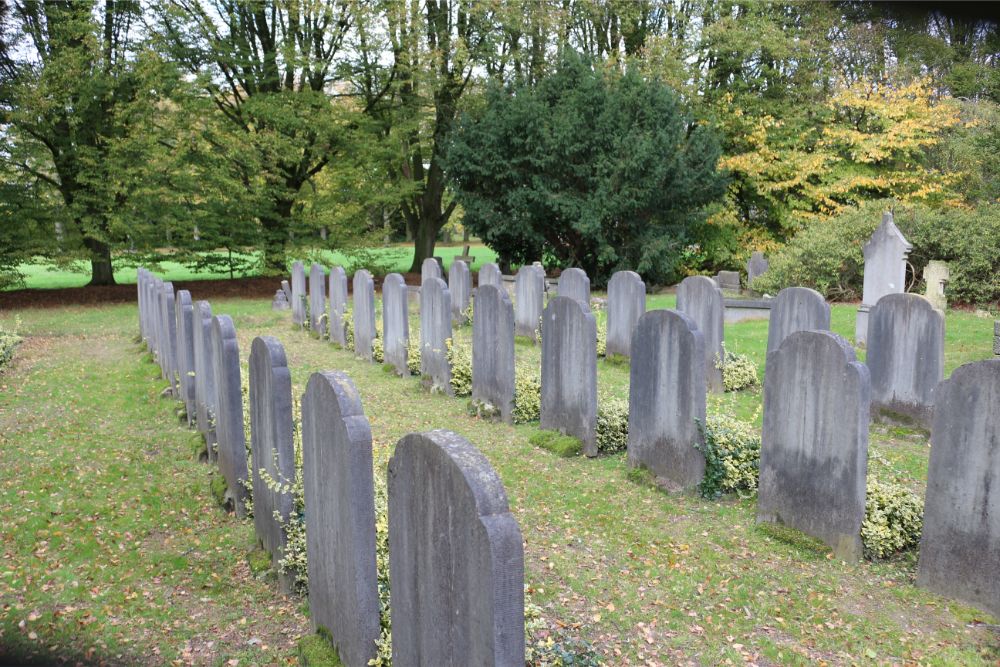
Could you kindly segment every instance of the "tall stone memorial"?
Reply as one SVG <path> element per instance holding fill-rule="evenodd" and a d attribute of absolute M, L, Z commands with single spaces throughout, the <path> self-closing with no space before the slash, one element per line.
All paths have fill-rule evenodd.
<path fill-rule="evenodd" d="M 402 276 L 396 272 L 385 276 L 382 287 L 383 347 L 384 362 L 392 365 L 397 375 L 405 377 L 409 375 L 408 360 L 409 333 L 408 288 Z"/>
<path fill-rule="evenodd" d="M 194 372 L 197 427 L 204 437 L 208 461 L 215 461 L 217 452 L 215 446 L 217 441 L 215 428 L 216 404 L 216 393 L 214 367 L 211 343 L 212 312 L 210 304 L 203 300 L 196 303 L 194 309 L 193 335 L 194 343 Z"/>
<path fill-rule="evenodd" d="M 292 275 L 291 288 L 292 292 L 291 307 L 293 324 L 297 325 L 301 327 L 305 325 L 306 319 L 306 308 L 305 304 L 306 294 L 306 279 L 304 267 L 301 261 L 295 261 L 292 267 Z"/>
<path fill-rule="evenodd" d="M 676 300 L 677 310 L 686 314 L 692 319 L 704 337 L 704 361 L 706 369 L 706 381 L 709 391 L 720 393 L 723 391 L 722 372 L 716 366 L 716 359 L 721 357 L 723 353 L 724 321 L 724 306 L 721 290 L 712 279 L 704 276 L 691 276 L 683 280 L 678 287 Z"/>
<path fill-rule="evenodd" d="M 448 282 L 452 303 L 452 322 L 458 325 L 463 325 L 468 322 L 467 313 L 471 299 L 471 276 L 468 266 L 464 261 L 455 259 L 452 264 L 448 274 Z"/>
<path fill-rule="evenodd" d="M 252 343 L 249 364 L 249 399 L 252 451 L 252 481 L 255 531 L 262 546 L 271 556 L 275 570 L 287 544 L 287 533 L 282 523 L 287 522 L 293 511 L 293 496 L 289 487 L 295 483 L 295 466 L 293 440 L 293 415 L 290 374 L 285 353 L 281 344 L 276 338 L 264 336 L 255 338 Z M 287 594 L 292 588 L 291 576 L 279 574 L 279 588 Z"/>
<path fill-rule="evenodd" d="M 329 313 L 330 341 L 342 347 L 346 347 L 347 339 L 345 325 L 345 318 L 348 302 L 348 284 L 345 270 L 338 265 L 331 268 L 329 279 Z"/>
<path fill-rule="evenodd" d="M 344 665 L 361 667 L 376 656 L 376 641 L 381 634 L 376 563 L 376 541 L 372 441 L 370 425 L 364 414 L 359 393 L 348 375 L 340 372 L 322 372 L 311 375 L 302 401 L 303 484 L 305 497 L 310 619 L 313 629 L 328 635 Z"/>
<path fill-rule="evenodd" d="M 931 447 L 917 577 L 917 585 L 973 605 L 1000 618 L 1000 464 L 1000 360 L 986 360 L 963 365 L 935 389 L 936 403 L 931 434 Z"/>
<path fill-rule="evenodd" d="M 544 305 L 545 281 L 545 275 L 542 269 L 534 265 L 524 265 L 518 270 L 515 280 L 515 331 L 516 335 L 530 338 L 536 340 Z"/>
<path fill-rule="evenodd" d="M 421 374 L 429 384 L 432 391 L 440 391 L 453 396 L 451 384 L 451 370 L 447 352 L 447 341 L 452 337 L 451 298 L 448 287 L 441 278 L 429 277 L 422 285 L 420 293 L 420 328 Z"/>
<path fill-rule="evenodd" d="M 324 268 L 316 263 L 312 263 L 309 278 L 309 304 L 310 310 L 309 314 L 311 331 L 316 333 L 321 339 L 325 332 L 325 325 L 326 303 L 325 288 L 326 276 Z"/>
<path fill-rule="evenodd" d="M 505 289 L 491 284 L 479 285 L 474 304 L 472 362 L 472 398 L 474 402 L 491 406 L 498 412 L 503 422 L 512 423 L 515 381 L 514 313 L 513 306 Z"/>
<path fill-rule="evenodd" d="M 356 272 L 353 278 L 353 326 L 355 354 L 368 361 L 373 361 L 373 345 L 376 335 L 376 318 L 374 292 L 374 282 L 372 276 L 367 270 L 361 269 Z"/>
<path fill-rule="evenodd" d="M 698 424 L 704 424 L 706 417 L 706 389 L 703 345 L 703 336 L 692 319 L 686 314 L 672 310 L 655 310 L 644 314 L 639 321 L 633 338 L 635 363 L 630 365 L 628 443 L 627 455 L 630 466 L 644 466 L 676 487 L 691 488 L 701 482 L 705 472 L 705 458 L 694 446 L 702 441 Z"/>
<path fill-rule="evenodd" d="M 176 295 L 176 320 L 178 369 L 180 394 L 179 398 L 184 402 L 187 421 L 189 426 L 193 425 L 196 416 L 194 364 L 194 310 L 190 292 L 186 290 L 179 290 Z"/>
<path fill-rule="evenodd" d="M 780 291 L 772 303 L 768 329 L 767 350 L 768 354 L 778 349 L 783 340 L 796 331 L 820 330 L 830 330 L 831 308 L 820 293 L 806 287 L 789 287 Z"/>
<path fill-rule="evenodd" d="M 925 283 L 925 297 L 934 307 L 943 312 L 947 310 L 947 302 L 946 287 L 950 278 L 950 272 L 948 264 L 946 262 L 935 260 L 930 260 L 924 269 L 923 276 Z"/>
<path fill-rule="evenodd" d="M 398 442 L 388 468 L 389 536 L 393 665 L 520 667 L 525 662 L 523 544 L 520 529 L 510 510 L 503 484 L 485 457 L 465 439 L 447 430 L 408 434 Z"/>
<path fill-rule="evenodd" d="M 645 311 L 646 293 L 645 285 L 638 273 L 631 271 L 619 271 L 613 274 L 608 284 L 606 354 L 629 357 L 632 335 L 639 320 Z"/>
<path fill-rule="evenodd" d="M 894 223 L 892 212 L 885 212 L 881 222 L 863 249 L 865 263 L 864 274 L 863 299 L 856 316 L 855 342 L 860 345 L 867 345 L 868 323 L 869 311 L 881 298 L 889 294 L 904 293 L 905 287 L 906 259 L 912 247 Z"/>
<path fill-rule="evenodd" d="M 219 468 L 226 482 L 225 502 L 240 519 L 246 516 L 247 478 L 247 464 L 242 395 L 240 356 L 235 327 L 229 315 L 219 315 L 212 318 L 211 333 L 211 344 L 216 394 L 216 433 Z"/>
<path fill-rule="evenodd" d="M 764 406 L 758 499 L 758 521 L 789 526 L 819 539 L 831 547 L 838 558 L 854 562 L 862 556 L 861 526 L 865 513 L 870 383 L 867 367 L 856 360 L 852 346 L 838 335 L 824 331 L 799 331 L 788 336 L 777 350 L 769 355 L 764 390 Z"/>
<path fill-rule="evenodd" d="M 933 415 L 934 391 L 943 378 L 944 366 L 944 336 L 945 324 L 943 314 L 922 296 L 914 294 L 890 294 L 880 299 L 869 312 L 868 347 L 866 362 L 871 374 L 873 415 L 889 417 L 900 415 L 913 420 L 930 429 Z"/>
<path fill-rule="evenodd" d="M 558 295 L 550 301 L 543 314 L 540 424 L 542 429 L 553 430 L 574 436 L 582 442 L 584 454 L 594 458 L 598 453 L 596 437 L 597 399 L 596 366 L 596 321 L 594 315 L 578 299 Z"/>
<path fill-rule="evenodd" d="M 478 279 L 477 286 L 489 284 L 493 285 L 497 287 L 503 288 L 503 276 L 498 266 L 494 263 L 485 263 L 480 269 L 478 273 Z"/>
<path fill-rule="evenodd" d="M 564 296 L 578 300 L 589 312 L 590 308 L 590 280 L 586 273 L 581 269 L 573 267 L 565 270 L 560 274 L 558 282 L 557 291 L 558 296 Z"/>

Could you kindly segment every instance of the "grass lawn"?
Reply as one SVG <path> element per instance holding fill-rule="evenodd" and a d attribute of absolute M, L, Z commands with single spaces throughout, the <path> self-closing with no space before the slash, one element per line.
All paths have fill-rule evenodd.
<path fill-rule="evenodd" d="M 312 371 L 345 370 L 357 383 L 372 429 L 377 461 L 384 461 L 399 437 L 411 431 L 448 427 L 478 446 L 498 470 L 524 534 L 526 575 L 530 596 L 552 629 L 593 643 L 608 664 L 996 664 L 1000 659 L 997 619 L 914 587 L 915 553 L 878 563 L 843 564 L 810 542 L 756 526 L 754 499 L 704 500 L 694 494 L 667 494 L 627 480 L 624 455 L 564 458 L 528 443 L 537 427 L 493 424 L 468 415 L 466 400 L 422 393 L 417 378 L 400 379 L 291 327 L 289 312 L 273 313 L 267 300 L 214 301 L 214 311 L 234 317 L 244 364 L 254 336 L 272 334 L 285 344 L 295 394 L 300 396 Z M 192 432 L 178 422 L 173 402 L 158 397 L 165 384 L 133 339 L 137 330 L 135 306 L 32 309 L 20 313 L 25 342 L 0 382 L 0 524 L 4 525 L 0 575 L 0 656 L 63 655 L 118 664 L 293 664 L 296 638 L 309 631 L 304 599 L 278 597 L 273 582 L 252 577 L 245 560 L 253 541 L 253 525 L 218 511 L 210 495 L 210 468 L 193 460 Z M 873 426 L 870 446 L 883 472 L 922 492 L 928 457 L 927 435 L 913 430 Z M 947 316 L 946 373 L 965 362 L 991 356 L 992 321 L 959 312 Z M 747 322 L 725 327 L 728 347 L 751 356 L 762 370 L 767 322 Z M 710 397 L 709 409 L 750 419 L 759 415 L 759 390 Z M 599 362 L 600 396 L 626 398 L 628 366 Z M 853 332 L 853 307 L 834 306 L 833 330 L 848 336 Z M 538 349 L 518 344 L 518 363 L 538 363 Z M 673 306 L 672 295 L 649 297 L 650 308 Z M 0 313 L 0 326 L 10 326 L 16 313 Z"/>

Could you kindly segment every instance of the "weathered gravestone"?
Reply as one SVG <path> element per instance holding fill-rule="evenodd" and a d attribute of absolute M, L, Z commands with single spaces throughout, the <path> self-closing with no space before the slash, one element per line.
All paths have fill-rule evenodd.
<path fill-rule="evenodd" d="M 430 257 L 423 260 L 421 267 L 421 285 L 423 285 L 429 278 L 434 277 L 439 279 L 443 279 L 443 273 L 441 265 L 437 258 Z"/>
<path fill-rule="evenodd" d="M 683 280 L 677 288 L 676 306 L 678 310 L 690 316 L 704 337 L 704 361 L 706 369 L 706 382 L 710 392 L 723 392 L 722 373 L 716 366 L 717 359 L 721 359 L 723 354 L 724 318 L 724 307 L 721 290 L 712 279 L 704 276 L 691 276 Z"/>
<path fill-rule="evenodd" d="M 521 266 L 516 275 L 515 284 L 515 334 L 536 340 L 544 305 L 545 279 L 544 271 L 539 267 L 532 265 Z"/>
<path fill-rule="evenodd" d="M 923 297 L 915 294 L 890 294 L 879 300 L 869 313 L 868 348 L 866 360 L 871 376 L 873 415 L 891 416 L 898 415 L 914 420 L 926 428 L 931 426 L 935 389 L 943 377 L 944 359 L 944 315 Z"/>
<path fill-rule="evenodd" d="M 176 297 L 176 313 L 177 351 L 180 394 L 179 398 L 184 402 L 188 426 L 194 423 L 196 415 L 194 365 L 194 310 L 190 292 L 186 290 L 178 290 Z"/>
<path fill-rule="evenodd" d="M 162 303 L 163 296 L 162 291 L 162 281 L 158 278 L 153 276 L 148 287 L 150 307 L 150 315 L 153 335 L 152 338 L 153 343 L 152 348 L 154 359 L 161 371 L 161 377 L 165 379 L 166 374 L 163 368 L 163 354 L 162 350 L 163 340 Z"/>
<path fill-rule="evenodd" d="M 163 342 L 162 346 L 163 354 L 161 366 L 168 381 L 171 395 L 179 397 L 177 368 L 177 343 L 176 320 L 176 307 L 173 286 L 171 282 L 164 282 L 161 289 L 162 295 L 160 304 L 163 333 Z"/>
<path fill-rule="evenodd" d="M 772 303 L 768 329 L 767 350 L 768 354 L 778 349 L 786 337 L 798 331 L 821 330 L 830 330 L 831 307 L 820 294 L 814 290 L 802 287 L 789 287 L 780 291 Z"/>
<path fill-rule="evenodd" d="M 865 263 L 864 270 L 863 298 L 858 310 L 856 319 L 855 342 L 860 345 L 866 345 L 868 330 L 868 318 L 871 307 L 888 294 L 903 293 L 905 288 L 906 259 L 912 247 L 893 222 L 892 212 L 885 212 L 881 222 L 863 249 Z"/>
<path fill-rule="evenodd" d="M 292 293 L 290 285 L 288 280 L 281 280 L 281 289 L 284 293 L 288 303 L 291 304 L 292 300 Z"/>
<path fill-rule="evenodd" d="M 468 321 L 467 310 L 470 304 L 471 294 L 471 276 L 467 264 L 460 260 L 454 260 L 448 274 L 448 282 L 452 303 L 452 322 L 461 326 Z"/>
<path fill-rule="evenodd" d="M 246 516 L 247 476 L 247 464 L 242 395 L 240 359 L 235 327 L 229 315 L 220 315 L 212 318 L 211 335 L 211 344 L 213 368 L 213 379 L 216 392 L 216 433 L 219 468 L 228 485 L 224 501 L 241 518 Z"/>
<path fill-rule="evenodd" d="M 936 404 L 931 435 L 931 446 L 917 579 L 917 585 L 976 606 L 995 616 L 1000 616 L 1000 465 L 1000 360 L 986 360 L 963 365 L 935 390 Z"/>
<path fill-rule="evenodd" d="M 590 280 L 586 273 L 581 269 L 573 267 L 565 270 L 560 274 L 557 287 L 557 295 L 571 298 L 576 300 L 582 304 L 586 310 L 590 311 Z"/>
<path fill-rule="evenodd" d="M 706 391 L 703 336 L 692 319 L 684 313 L 671 310 L 656 310 L 644 314 L 639 320 L 633 339 L 634 362 L 630 368 L 628 440 L 628 463 L 633 466 L 644 466 L 676 487 L 691 488 L 701 482 L 705 472 L 705 457 L 694 447 L 702 441 L 698 424 L 704 424 L 706 417 Z"/>
<path fill-rule="evenodd" d="M 936 308 L 944 312 L 947 308 L 946 286 L 949 281 L 950 276 L 950 272 L 948 264 L 942 261 L 934 260 L 930 260 L 923 270 L 923 277 L 925 281 L 925 298 Z"/>
<path fill-rule="evenodd" d="M 272 310 L 280 311 L 289 310 L 290 308 L 290 304 L 287 299 L 286 293 L 281 289 L 277 289 L 272 301 Z"/>
<path fill-rule="evenodd" d="M 451 371 L 447 353 L 447 341 L 452 337 L 451 314 L 451 298 L 448 288 L 442 279 L 430 276 L 422 285 L 420 295 L 420 327 L 421 373 L 431 390 L 441 391 L 449 395 L 453 395 L 451 384 Z"/>
<path fill-rule="evenodd" d="M 613 274 L 608 284 L 606 355 L 630 356 L 631 339 L 637 323 L 645 311 L 646 291 L 645 285 L 640 276 L 632 271 L 619 271 Z"/>
<path fill-rule="evenodd" d="M 197 427 L 204 437 L 208 461 L 215 461 L 217 456 L 215 445 L 217 441 L 215 428 L 216 402 L 216 388 L 214 382 L 214 365 L 211 342 L 212 313 L 210 304 L 203 300 L 196 303 L 194 309 L 193 335 L 194 345 L 194 372 Z"/>
<path fill-rule="evenodd" d="M 145 342 L 147 339 L 147 329 L 145 308 L 146 304 L 144 291 L 146 278 L 145 271 L 142 267 L 137 267 L 137 302 L 139 314 L 139 323 L 140 339 Z"/>
<path fill-rule="evenodd" d="M 302 400 L 302 443 L 310 617 L 313 630 L 327 632 L 344 665 L 362 667 L 377 654 L 375 643 L 381 634 L 376 566 L 376 542 L 372 442 L 370 426 L 364 414 L 357 389 L 346 374 L 339 372 L 312 373 Z"/>
<path fill-rule="evenodd" d="M 542 429 L 555 430 L 575 437 L 582 442 L 584 454 L 591 457 L 598 455 L 596 436 L 597 400 L 596 369 L 596 321 L 594 316 L 579 300 L 557 295 L 545 308 L 542 327 L 541 400 L 540 424 Z"/>
<path fill-rule="evenodd" d="M 748 288 L 753 288 L 753 283 L 755 279 L 768 271 L 769 267 L 769 263 L 762 252 L 754 251 L 747 265 L 747 282 Z"/>
<path fill-rule="evenodd" d="M 306 319 L 306 280 L 304 267 L 301 261 L 295 261 L 292 267 L 292 281 L 291 285 L 292 293 L 292 316 L 293 324 L 300 326 L 304 326 Z"/>
<path fill-rule="evenodd" d="M 322 266 L 316 263 L 312 263 L 309 278 L 309 284 L 310 330 L 322 338 L 325 332 L 325 322 L 326 306 L 325 287 L 326 275 Z"/>
<path fill-rule="evenodd" d="M 853 561 L 862 556 L 861 526 L 865 513 L 870 387 L 868 368 L 856 360 L 853 348 L 841 336 L 825 331 L 794 332 L 784 340 L 778 350 L 768 355 L 764 394 L 764 409 L 758 497 L 758 521 L 787 525 L 819 539 L 831 547 L 838 558 Z"/>
<path fill-rule="evenodd" d="M 474 304 L 472 362 L 472 401 L 491 406 L 498 411 L 503 421 L 512 423 L 515 381 L 514 315 L 513 306 L 504 288 L 493 285 L 479 285 Z"/>
<path fill-rule="evenodd" d="M 995 356 L 1000 356 L 1000 321 L 994 321 L 994 333 L 993 352 Z"/>
<path fill-rule="evenodd" d="M 409 327 L 408 298 L 408 288 L 402 276 L 397 273 L 391 273 L 385 277 L 382 287 L 383 305 L 383 357 L 385 363 L 392 364 L 397 374 L 404 377 L 410 374 L 408 366 Z"/>
<path fill-rule="evenodd" d="M 374 282 L 372 276 L 367 270 L 361 269 L 356 272 L 353 278 L 353 327 L 355 354 L 368 361 L 373 361 L 373 343 L 376 337 L 376 318 L 374 294 Z"/>
<path fill-rule="evenodd" d="M 493 263 L 485 263 L 478 272 L 478 280 L 477 285 L 480 286 L 488 284 L 503 288 L 503 276 L 498 266 Z"/>
<path fill-rule="evenodd" d="M 740 273 L 737 271 L 720 271 L 715 278 L 715 282 L 720 289 L 739 292 L 741 288 L 740 277 Z"/>
<path fill-rule="evenodd" d="M 329 302 L 330 311 L 329 315 L 330 341 L 342 347 L 347 347 L 347 336 L 344 317 L 347 310 L 348 298 L 348 284 L 345 270 L 338 265 L 331 268 L 329 279 Z"/>
<path fill-rule="evenodd" d="M 393 665 L 521 667 L 525 662 L 523 544 L 520 529 L 508 506 L 506 493 L 498 476 L 485 457 L 465 439 L 448 431 L 409 434 L 400 440 L 388 465 L 389 538 Z"/>
<path fill-rule="evenodd" d="M 282 345 L 276 338 L 265 336 L 255 338 L 252 343 L 249 364 L 249 400 L 252 452 L 252 481 L 255 530 L 261 545 L 271 556 L 275 570 L 284 553 L 287 542 L 286 525 L 292 515 L 293 497 L 291 489 L 296 476 L 293 441 L 293 415 L 290 374 Z M 288 574 L 279 574 L 279 588 L 286 593 L 291 592 L 292 580 Z"/>

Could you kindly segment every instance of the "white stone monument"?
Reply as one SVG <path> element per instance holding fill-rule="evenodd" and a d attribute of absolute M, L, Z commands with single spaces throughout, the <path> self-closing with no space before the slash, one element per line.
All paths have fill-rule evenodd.
<path fill-rule="evenodd" d="M 892 212 L 885 212 L 882 221 L 864 247 L 863 252 L 865 260 L 863 298 L 857 313 L 856 323 L 855 342 L 860 345 L 865 345 L 867 340 L 868 314 L 872 306 L 885 295 L 905 292 L 906 259 L 912 247 L 893 222 Z"/>

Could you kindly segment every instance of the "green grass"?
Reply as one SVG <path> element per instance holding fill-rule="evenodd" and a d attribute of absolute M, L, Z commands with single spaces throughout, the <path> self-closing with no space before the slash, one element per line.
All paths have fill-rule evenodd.
<path fill-rule="evenodd" d="M 547 450 L 561 457 L 569 457 L 578 456 L 582 450 L 582 442 L 578 439 L 572 436 L 562 434 L 556 431 L 544 430 L 541 429 L 529 436 L 529 442 L 537 447 Z"/>
<path fill-rule="evenodd" d="M 525 538 L 526 583 L 549 628 L 592 642 L 611 664 L 741 663 L 776 664 L 995 664 L 1000 656 L 992 617 L 914 587 L 916 562 L 912 553 L 885 562 L 844 564 L 806 540 L 757 527 L 753 499 L 704 500 L 695 494 L 667 494 L 644 484 L 630 483 L 624 455 L 561 458 L 530 444 L 538 425 L 511 426 L 469 416 L 465 400 L 421 391 L 418 378 L 396 378 L 340 349 L 290 329 L 288 312 L 274 313 L 266 301 L 218 300 L 212 309 L 233 316 L 244 363 L 254 336 L 275 335 L 285 344 L 295 396 L 300 396 L 312 371 L 345 370 L 357 384 L 371 426 L 377 461 L 384 461 L 399 438 L 409 431 L 449 428 L 473 442 L 498 470 Z M 124 663 L 165 664 L 175 660 L 220 664 L 287 664 L 298 659 L 298 638 L 310 634 L 302 600 L 280 598 L 272 578 L 256 579 L 246 561 L 255 543 L 252 524 L 222 513 L 212 496 L 209 467 L 191 459 L 190 430 L 177 422 L 172 401 L 157 398 L 165 383 L 133 340 L 137 319 L 134 305 L 33 309 L 20 313 L 25 341 L 0 383 L 0 515 L 3 556 L 0 577 L 0 653 L 93 656 Z M 872 467 L 922 493 L 929 449 L 926 432 L 874 425 L 871 432 Z M 991 357 L 992 321 L 953 311 L 947 318 L 946 373 L 966 361 Z M 726 344 L 762 365 L 767 322 L 747 322 L 726 326 Z M 709 408 L 749 419 L 760 413 L 760 391 L 711 396 Z M 628 365 L 600 363 L 598 369 L 600 398 L 627 397 Z M 833 329 L 849 336 L 853 328 L 853 307 L 834 306 Z M 518 363 L 538 364 L 538 347 L 518 345 Z M 674 297 L 654 296 L 650 305 L 670 306 Z M 11 326 L 16 313 L 0 313 L 0 326 Z"/>

